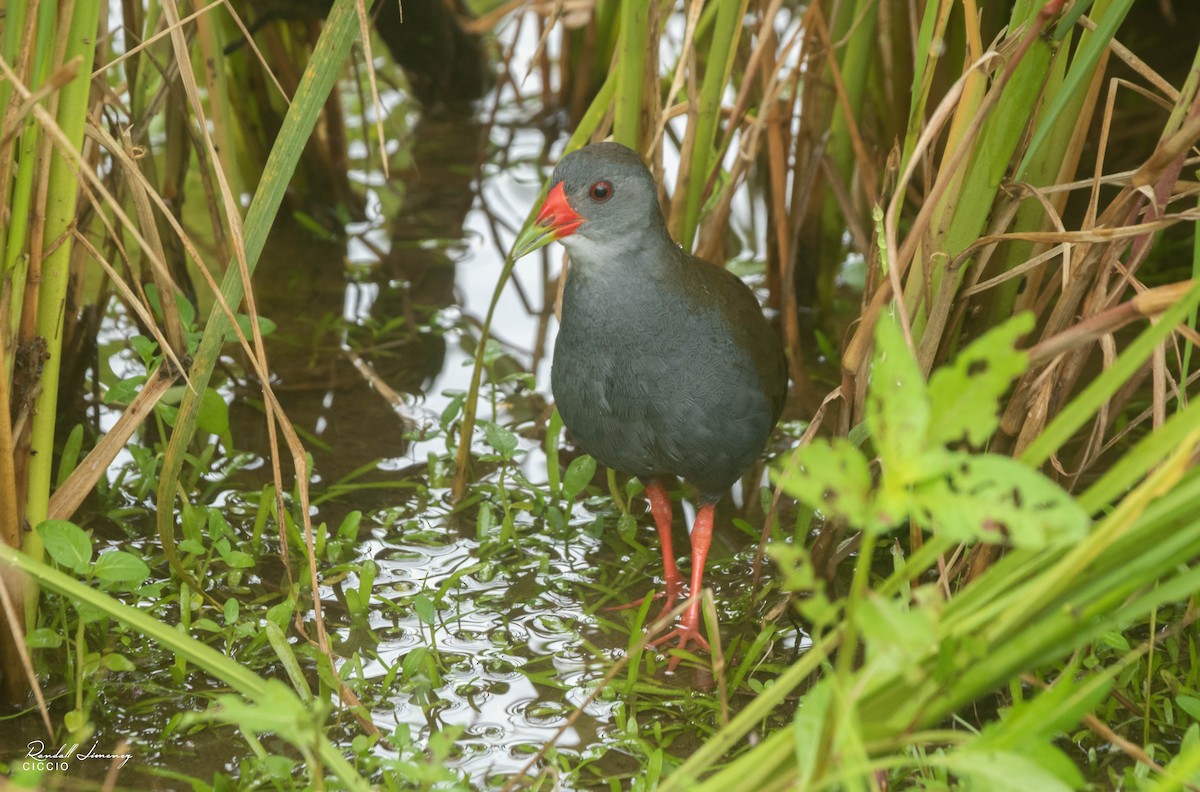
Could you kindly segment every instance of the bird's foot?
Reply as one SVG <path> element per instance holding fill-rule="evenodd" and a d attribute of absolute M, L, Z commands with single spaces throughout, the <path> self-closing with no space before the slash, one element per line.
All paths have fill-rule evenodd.
<path fill-rule="evenodd" d="M 676 627 L 665 635 L 651 641 L 649 645 L 657 648 L 677 638 L 678 643 L 675 648 L 686 651 L 690 643 L 695 643 L 701 650 L 710 651 L 709 642 L 700 634 L 698 619 L 690 620 L 686 616 Z M 668 662 L 667 673 L 673 673 L 683 657 L 677 654 L 672 656 Z"/>

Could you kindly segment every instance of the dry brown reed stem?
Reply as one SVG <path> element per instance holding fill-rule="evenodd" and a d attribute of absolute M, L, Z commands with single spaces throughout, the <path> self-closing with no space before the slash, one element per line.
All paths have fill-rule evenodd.
<path fill-rule="evenodd" d="M 812 20 L 817 37 L 825 44 L 826 64 L 830 71 L 838 104 L 846 122 L 857 164 L 863 195 L 868 202 L 873 203 L 877 198 L 878 180 L 873 161 L 867 150 L 858 126 L 858 121 L 852 109 L 836 54 L 837 49 L 832 42 L 825 18 L 819 3 L 814 3 Z M 846 212 L 847 219 L 856 215 L 852 212 Z"/>
<path fill-rule="evenodd" d="M 383 124 L 385 114 L 380 99 L 371 43 L 371 24 L 368 18 L 365 0 L 356 0 L 355 5 L 359 26 L 363 59 L 365 63 L 375 118 L 375 124 L 378 141 L 379 151 L 383 154 L 379 158 L 379 163 L 385 180 L 390 177 L 389 158 L 386 154 L 386 136 Z"/>
<path fill-rule="evenodd" d="M 701 234 L 696 246 L 696 256 L 706 260 L 721 261 L 725 229 L 731 212 L 734 195 L 744 182 L 745 173 L 757 157 L 763 130 L 774 128 L 772 112 L 786 82 L 776 69 L 763 75 L 766 81 L 760 105 L 762 109 L 742 131 L 738 153 L 730 169 L 725 185 L 701 227 Z M 785 162 L 771 171 L 772 196 L 778 195 L 769 208 L 776 223 L 782 223 L 786 229 L 786 208 L 782 203 L 782 187 L 786 182 L 787 166 Z M 725 155 L 725 149 L 721 149 L 714 161 L 714 169 L 706 190 L 711 190 L 721 170 L 721 161 Z M 779 54 L 784 57 L 801 41 L 802 30 L 796 29 Z M 737 127 L 735 120 L 744 117 L 736 108 L 730 115 L 729 139 Z M 796 358 L 800 354 L 796 346 Z M 780 192 L 773 191 L 777 186 Z"/>
<path fill-rule="evenodd" d="M 1179 91 L 1160 75 L 1144 61 L 1121 43 L 1114 37 L 1109 42 L 1108 49 L 1136 73 L 1148 82 L 1173 104 L 1177 102 L 1180 96 Z M 1097 30 L 1096 23 L 1086 15 L 1081 15 L 1078 24 L 1093 32 Z"/>
<path fill-rule="evenodd" d="M 17 701 L 24 693 L 21 679 L 10 673 L 19 666 L 27 669 L 26 677 L 40 698 L 36 675 L 28 665 L 24 636 L 26 630 L 24 600 L 25 580 L 12 569 L 2 568 L 0 572 L 0 596 L 3 602 L 4 619 L 0 619 L 0 669 L 7 669 L 3 681 L 5 698 L 10 701 Z M 0 320 L 0 541 L 12 548 L 21 548 L 20 518 L 18 508 L 17 474 L 14 463 L 16 451 L 12 429 L 7 376 L 8 322 Z M 7 283 L 0 283 L 0 318 L 7 317 L 11 292 Z M 43 701 L 40 707 L 48 733 L 54 734 Z"/>
<path fill-rule="evenodd" d="M 721 171 L 720 165 L 739 127 L 739 122 L 744 119 L 762 62 L 775 41 L 774 19 L 780 8 L 782 0 L 772 0 L 772 4 L 759 19 L 759 35 L 741 77 L 741 84 L 729 115 L 730 121 L 715 151 L 714 166 L 706 181 L 704 195 L 711 195 Z M 762 92 L 764 98 L 759 104 L 759 115 L 765 115 L 766 110 L 772 103 L 765 98 L 771 82 L 779 83 L 778 71 L 772 70 L 768 73 L 768 81 Z M 797 30 L 790 41 L 779 54 L 778 58 L 784 58 L 802 31 Z"/>
<path fill-rule="evenodd" d="M 539 15 L 545 17 L 545 23 L 538 41 L 528 69 L 522 80 L 527 79 L 535 65 L 540 62 L 544 54 L 549 35 L 562 15 L 565 0 L 554 0 L 554 6 L 549 9 L 549 13 L 543 13 L 542 9 L 538 8 Z"/>
<path fill-rule="evenodd" d="M 166 339 L 177 356 L 185 356 L 187 350 L 186 341 L 176 302 L 176 294 L 180 287 L 164 268 L 151 267 L 151 272 L 159 296 Z M 144 184 L 140 181 L 127 179 L 125 183 L 139 222 L 139 226 L 154 258 L 165 263 L 167 258 Z M 122 146 L 127 156 L 121 160 L 128 167 L 137 167 L 134 157 L 142 156 L 144 152 L 136 151 L 127 127 L 122 133 Z"/>
<path fill-rule="evenodd" d="M 0 621 L 0 629 L 8 628 L 0 638 L 0 657 L 6 663 L 3 667 L 6 671 L 3 681 L 6 692 L 14 702 L 20 700 L 27 694 L 20 682 L 27 682 L 35 697 L 44 727 L 52 737 L 54 732 L 43 693 L 25 642 L 24 592 L 27 586 L 23 575 L 10 567 L 0 567 L 0 613 L 3 617 Z M 23 680 L 11 674 L 11 669 L 21 668 L 25 676 Z"/>
<path fill-rule="evenodd" d="M 703 0 L 689 0 L 685 12 L 685 27 L 679 59 L 673 75 L 671 84 L 664 98 L 664 103 L 658 115 L 658 121 L 647 151 L 652 152 L 658 151 L 669 120 L 678 114 L 672 112 L 674 99 L 682 87 L 686 71 L 685 67 L 689 62 L 695 42 L 695 29 L 704 5 Z"/>
<path fill-rule="evenodd" d="M 1175 222 L 1194 219 L 1190 212 L 1138 224 L 1133 219 L 1142 212 L 1147 196 L 1161 206 L 1167 204 L 1163 184 L 1173 185 L 1187 152 L 1200 136 L 1200 115 L 1195 114 L 1200 95 L 1195 95 L 1189 105 L 1192 114 L 1174 131 L 1166 130 L 1151 156 L 1130 175 L 1128 183 L 1094 222 L 1085 221 L 1083 253 L 1078 256 L 1074 277 L 1053 304 L 1042 334 L 1044 340 L 1065 332 L 1079 312 L 1087 318 L 1106 309 L 1127 283 L 1126 271 L 1117 258 L 1126 246 L 1110 244 L 1115 240 L 1143 239 Z M 1009 403 L 1002 420 L 1002 428 L 1009 435 L 1016 434 L 1018 453 L 1039 433 L 1049 414 L 1048 409 L 1030 413 L 1022 406 L 1028 401 L 1052 407 L 1051 389 L 1059 401 L 1066 398 L 1085 369 L 1089 349 L 1075 348 L 1060 361 L 1055 381 L 1039 380 L 1041 393 L 1031 396 L 1034 372 L 1029 372 L 1018 381 L 1016 395 Z M 1110 129 L 1114 90 L 1110 90 L 1103 131 Z M 1146 251 L 1144 244 L 1131 259 L 1128 272 L 1134 271 Z M 1103 135 L 1094 177 L 1099 178 L 1107 137 Z M 1094 186 L 1089 216 L 1094 217 L 1098 186 Z M 1115 271 L 1119 289 L 1108 289 L 1107 280 Z M 1097 425 L 1107 424 L 1107 416 L 1097 416 Z"/>
<path fill-rule="evenodd" d="M 21 130 L 26 122 L 26 118 L 34 105 L 42 102 L 51 95 L 57 92 L 74 79 L 83 60 L 77 57 L 70 62 L 59 67 L 35 90 L 18 104 L 11 104 L 5 115 L 3 129 L 0 135 L 0 146 L 6 147 Z"/>
<path fill-rule="evenodd" d="M 505 3 L 473 19 L 461 20 L 460 23 L 465 31 L 474 35 L 480 35 L 490 32 L 511 13 L 524 6 L 533 4 L 533 0 L 509 0 Z"/>

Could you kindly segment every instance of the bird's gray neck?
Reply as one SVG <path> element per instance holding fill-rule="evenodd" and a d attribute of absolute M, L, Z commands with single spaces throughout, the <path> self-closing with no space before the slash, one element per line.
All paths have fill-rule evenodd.
<path fill-rule="evenodd" d="M 679 254 L 679 248 L 670 238 L 664 227 L 658 224 L 648 224 L 629 234 L 597 240 L 578 234 L 561 239 L 571 258 L 573 276 L 579 274 L 577 280 L 598 286 L 610 282 L 614 285 L 623 281 L 628 289 L 648 277 L 656 277 Z"/>

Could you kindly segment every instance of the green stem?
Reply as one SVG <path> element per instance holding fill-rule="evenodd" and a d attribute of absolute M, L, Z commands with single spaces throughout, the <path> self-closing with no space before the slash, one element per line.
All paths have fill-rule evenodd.
<path fill-rule="evenodd" d="M 643 88 L 645 77 L 644 73 L 649 40 L 648 28 L 650 4 L 644 0 L 624 0 L 621 9 L 619 51 L 614 117 L 614 140 L 640 152 L 642 141 L 643 119 Z"/>
<path fill-rule="evenodd" d="M 45 341 L 47 357 L 40 373 L 31 431 L 31 458 L 29 462 L 25 520 L 34 527 L 47 517 L 51 484 L 57 402 L 62 354 L 62 338 L 72 243 L 69 235 L 76 216 L 78 177 L 62 152 L 53 148 L 50 159 L 47 200 L 45 208 L 44 241 L 55 248 L 41 263 L 37 309 L 36 334 Z M 56 122 L 71 147 L 77 151 L 81 149 L 88 108 L 97 29 L 101 4 L 97 2 L 80 2 L 75 5 L 69 24 L 64 62 L 78 59 L 78 73 L 60 92 Z M 37 532 L 31 531 L 25 534 L 23 548 L 35 558 L 41 557 L 42 547 Z M 35 587 L 31 584 L 25 603 L 28 624 L 34 624 L 38 599 Z"/>
<path fill-rule="evenodd" d="M 715 165 L 714 142 L 721 101 L 732 67 L 735 44 L 740 36 L 748 0 L 720 0 L 713 36 L 704 70 L 704 77 L 700 95 L 684 215 L 679 242 L 686 251 L 692 248 L 710 172 Z"/>

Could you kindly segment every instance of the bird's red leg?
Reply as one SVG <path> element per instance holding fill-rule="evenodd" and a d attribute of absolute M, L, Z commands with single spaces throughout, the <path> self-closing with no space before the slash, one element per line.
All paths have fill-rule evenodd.
<path fill-rule="evenodd" d="M 647 484 L 646 491 L 658 532 L 663 559 L 665 583 L 665 593 L 658 595 L 664 597 L 665 601 L 663 609 L 659 614 L 664 613 L 672 608 L 682 589 L 682 578 L 678 570 L 672 544 L 672 508 L 670 498 L 664 486 L 656 480 Z M 640 606 L 644 602 L 644 598 L 619 606 L 614 606 L 609 610 L 622 610 Z"/>
<path fill-rule="evenodd" d="M 653 641 L 652 645 L 658 646 L 678 637 L 678 648 L 686 649 L 689 644 L 694 642 L 706 651 L 710 646 L 700 632 L 700 595 L 707 556 L 711 545 L 714 515 L 714 504 L 705 504 L 699 510 L 691 534 L 692 560 L 691 585 L 691 599 L 679 625 L 668 634 Z M 680 660 L 677 656 L 672 658 L 668 665 L 668 670 L 672 672 Z"/>

